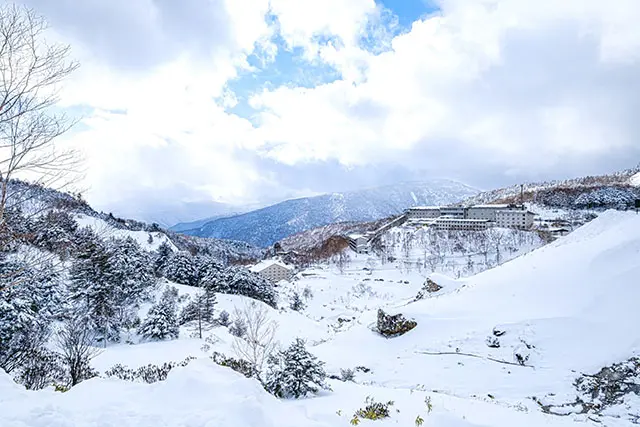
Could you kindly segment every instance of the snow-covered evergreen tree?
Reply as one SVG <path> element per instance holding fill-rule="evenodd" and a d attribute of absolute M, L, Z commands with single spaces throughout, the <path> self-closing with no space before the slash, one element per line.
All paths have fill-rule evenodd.
<path fill-rule="evenodd" d="M 242 267 L 233 266 L 228 268 L 225 272 L 224 286 L 221 292 L 242 295 L 262 301 L 273 307 L 277 306 L 276 295 L 277 295 L 272 283 L 258 275 L 253 273 Z"/>
<path fill-rule="evenodd" d="M 298 292 L 294 292 L 291 298 L 290 307 L 292 310 L 297 311 L 301 311 L 305 309 L 305 304 L 302 299 L 299 293 Z"/>
<path fill-rule="evenodd" d="M 45 343 L 49 335 L 49 326 L 51 319 L 44 304 L 39 301 L 44 295 L 38 293 L 37 280 L 32 271 L 27 265 L 4 260 L 0 264 L 0 318 L 0 368 L 10 372 L 27 362 L 34 352 Z"/>
<path fill-rule="evenodd" d="M 198 276 L 199 286 L 204 287 L 212 287 L 219 292 L 223 292 L 225 288 L 224 281 L 224 273 L 223 266 L 213 258 L 208 256 L 196 256 L 195 261 L 198 272 Z"/>
<path fill-rule="evenodd" d="M 268 371 L 265 383 L 265 387 L 270 393 L 282 398 L 296 398 L 303 397 L 310 393 L 316 393 L 321 389 L 327 389 L 328 387 L 325 382 L 326 374 L 323 368 L 324 363 L 317 360 L 317 358 L 306 350 L 304 339 L 297 338 L 287 349 L 269 358 L 268 363 Z"/>
<path fill-rule="evenodd" d="M 73 262 L 70 269 L 70 283 L 69 288 L 71 300 L 75 302 L 77 306 L 76 310 L 83 312 L 92 324 L 93 329 L 97 332 L 98 339 L 104 341 L 119 341 L 119 326 L 117 315 L 121 307 L 117 306 L 122 300 L 119 288 L 111 283 L 111 276 L 109 266 L 109 261 L 110 254 L 101 242 L 89 240 L 79 250 L 77 257 Z"/>
<path fill-rule="evenodd" d="M 110 239 L 106 243 L 109 252 L 108 265 L 108 272 L 110 283 L 118 289 L 118 305 L 123 309 L 128 306 L 137 304 L 143 295 L 155 282 L 151 257 L 148 253 L 144 252 L 136 241 L 129 236 L 125 239 Z"/>
<path fill-rule="evenodd" d="M 159 301 L 151 307 L 145 319 L 139 328 L 138 333 L 144 338 L 150 340 L 176 339 L 179 335 L 179 327 L 176 313 L 177 307 L 177 290 L 169 286 L 164 292 Z"/>
<path fill-rule="evenodd" d="M 194 286 L 198 286 L 198 273 L 196 265 L 192 256 L 188 252 L 182 251 L 172 254 L 172 255 L 167 262 L 163 270 L 165 277 L 174 282 L 185 285 Z"/>
<path fill-rule="evenodd" d="M 154 271 L 157 276 L 162 276 L 164 269 L 171 257 L 173 253 L 171 246 L 166 242 L 162 242 L 159 246 L 154 256 Z"/>

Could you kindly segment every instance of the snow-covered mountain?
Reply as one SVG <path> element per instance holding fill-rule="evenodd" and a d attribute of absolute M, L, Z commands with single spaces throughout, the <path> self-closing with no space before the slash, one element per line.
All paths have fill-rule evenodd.
<path fill-rule="evenodd" d="M 473 195 L 477 194 L 479 190 L 456 181 L 440 179 L 417 182 L 408 182 L 350 192 L 336 193 L 285 201 L 271 206 L 240 215 L 217 219 L 205 223 L 197 228 L 183 232 L 189 235 L 246 241 L 257 246 L 266 247 L 283 238 L 302 231 L 329 224 L 346 221 L 370 221 L 397 214 L 411 206 L 420 205 L 446 205 L 458 202 Z"/>

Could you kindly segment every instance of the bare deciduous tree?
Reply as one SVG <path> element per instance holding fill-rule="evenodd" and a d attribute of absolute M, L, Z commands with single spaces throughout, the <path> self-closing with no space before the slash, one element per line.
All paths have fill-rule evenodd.
<path fill-rule="evenodd" d="M 246 333 L 242 338 L 236 337 L 232 345 L 233 350 L 238 358 L 245 360 L 251 363 L 258 375 L 263 371 L 266 360 L 274 351 L 278 344 L 276 340 L 277 323 L 269 318 L 268 310 L 265 306 L 261 305 L 254 301 L 247 304 L 241 309 L 236 308 L 234 314 L 236 318 L 241 319 L 245 322 L 247 328 Z"/>
<path fill-rule="evenodd" d="M 88 324 L 85 319 L 81 317 L 66 320 L 62 327 L 53 338 L 63 362 L 68 371 L 70 379 L 70 386 L 74 386 L 84 380 L 94 376 L 89 362 L 101 352 L 95 345 L 96 339 L 96 335 L 94 331 L 88 327 Z"/>
<path fill-rule="evenodd" d="M 77 169 L 79 158 L 75 150 L 61 150 L 54 143 L 55 139 L 70 129 L 74 122 L 64 115 L 54 113 L 52 108 L 57 102 L 61 82 L 77 68 L 78 64 L 69 60 L 69 45 L 48 44 L 43 38 L 48 25 L 45 20 L 28 7 L 7 4 L 0 7 L 0 237 L 0 250 L 4 250 L 14 237 L 7 225 L 7 212 L 15 208 L 24 211 L 25 201 L 36 196 L 23 188 L 15 191 L 11 189 L 11 179 L 26 179 L 39 185 L 64 187 L 72 181 L 63 182 Z"/>

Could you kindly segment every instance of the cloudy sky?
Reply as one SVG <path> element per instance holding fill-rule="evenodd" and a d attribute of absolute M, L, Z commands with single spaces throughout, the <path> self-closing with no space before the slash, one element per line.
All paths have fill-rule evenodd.
<path fill-rule="evenodd" d="M 242 204 L 264 203 L 293 197 L 433 177 L 449 177 L 484 189 L 528 180 L 551 179 L 606 172 L 636 165 L 640 160 L 640 1 L 634 0 L 192 0 L 20 0 L 46 17 L 52 26 L 51 38 L 70 44 L 81 66 L 63 90 L 60 106 L 83 120 L 65 139 L 82 147 L 86 157 L 87 199 L 98 208 L 129 216 L 147 217 L 156 211 L 202 216 L 202 206 L 211 202 Z"/>

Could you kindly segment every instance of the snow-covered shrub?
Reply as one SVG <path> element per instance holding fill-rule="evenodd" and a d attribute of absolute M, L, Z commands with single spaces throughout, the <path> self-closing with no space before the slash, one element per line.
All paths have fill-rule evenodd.
<path fill-rule="evenodd" d="M 348 369 L 340 369 L 340 380 L 344 382 L 349 381 L 353 382 L 355 379 L 355 371 L 352 369 L 346 368 Z"/>
<path fill-rule="evenodd" d="M 105 376 L 109 378 L 116 378 L 123 380 L 137 382 L 153 383 L 159 381 L 164 381 L 172 369 L 176 367 L 183 367 L 196 358 L 190 356 L 180 362 L 166 362 L 161 365 L 148 364 L 137 369 L 129 369 L 126 365 L 118 364 L 115 365 L 104 373 Z"/>
<path fill-rule="evenodd" d="M 228 327 L 230 324 L 230 317 L 228 312 L 224 310 L 222 311 L 221 311 L 218 317 L 217 322 L 220 326 Z"/>
<path fill-rule="evenodd" d="M 317 358 L 306 350 L 304 340 L 297 338 L 287 349 L 271 356 L 268 361 L 268 371 L 265 382 L 265 389 L 276 396 L 282 398 L 296 398 L 303 397 L 311 393 L 316 393 L 322 389 L 329 389 L 325 382 L 326 374 L 323 367 L 324 362 L 318 361 Z"/>
<path fill-rule="evenodd" d="M 523 343 L 516 346 L 513 352 L 514 358 L 517 363 L 523 366 L 528 362 L 531 354 L 531 347 Z"/>
<path fill-rule="evenodd" d="M 310 287 L 309 286 L 305 286 L 304 290 L 303 288 L 302 296 L 304 299 L 308 301 L 313 298 L 313 293 Z"/>
<path fill-rule="evenodd" d="M 394 405 L 394 401 L 389 401 L 385 403 L 380 402 L 376 402 L 371 396 L 368 396 L 365 401 L 365 407 L 357 410 L 354 415 L 354 418 L 359 418 L 371 420 L 377 420 L 387 418 L 390 416 L 389 408 Z"/>
<path fill-rule="evenodd" d="M 225 356 L 224 354 L 217 352 L 213 352 L 211 359 L 218 365 L 231 368 L 233 370 L 242 374 L 247 378 L 256 377 L 258 373 L 253 365 L 249 362 L 245 360 L 241 359 L 236 359 L 232 357 Z"/>
<path fill-rule="evenodd" d="M 230 334 L 236 337 L 241 338 L 245 336 L 247 332 L 247 326 L 246 322 L 242 317 L 236 316 L 231 323 L 228 328 Z"/>
<path fill-rule="evenodd" d="M 145 339 L 153 340 L 176 339 L 179 335 L 179 327 L 176 313 L 177 289 L 169 286 L 164 292 L 159 302 L 151 307 L 145 319 L 139 328 L 138 333 Z"/>
<path fill-rule="evenodd" d="M 18 374 L 14 377 L 15 381 L 21 384 L 30 390 L 39 390 L 57 383 L 67 383 L 63 361 L 60 355 L 52 351 L 45 348 L 40 348 L 32 353 L 31 355 L 18 370 Z"/>
<path fill-rule="evenodd" d="M 486 345 L 491 348 L 499 348 L 500 346 L 500 342 L 498 338 L 494 336 L 488 336 L 485 341 Z"/>

